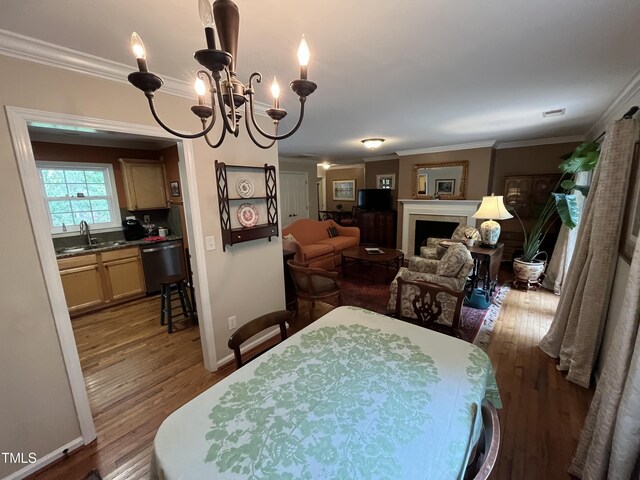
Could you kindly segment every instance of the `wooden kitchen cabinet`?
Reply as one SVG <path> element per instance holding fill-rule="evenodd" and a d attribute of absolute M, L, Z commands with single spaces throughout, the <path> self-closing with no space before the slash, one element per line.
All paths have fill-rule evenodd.
<path fill-rule="evenodd" d="M 90 254 L 66 259 L 62 259 L 58 261 L 63 287 L 68 308 L 70 314 L 83 311 L 88 311 L 104 304 L 105 298 L 101 273 L 96 254 Z"/>
<path fill-rule="evenodd" d="M 145 287 L 144 276 L 140 254 L 137 247 L 109 252 L 102 253 L 102 264 L 104 268 L 106 284 L 108 295 L 107 301 L 115 302 L 143 295 L 145 292 Z"/>
<path fill-rule="evenodd" d="M 93 254 L 87 254 L 58 260 L 58 264 L 69 312 L 72 316 L 85 313 L 128 300 L 144 296 L 146 290 L 139 248 L 134 247 Z"/>
<path fill-rule="evenodd" d="M 122 169 L 125 188 L 125 194 L 127 205 L 127 210 L 132 211 L 140 210 L 163 209 L 169 208 L 169 200 L 167 192 L 167 187 L 165 166 L 163 160 L 121 159 Z"/>

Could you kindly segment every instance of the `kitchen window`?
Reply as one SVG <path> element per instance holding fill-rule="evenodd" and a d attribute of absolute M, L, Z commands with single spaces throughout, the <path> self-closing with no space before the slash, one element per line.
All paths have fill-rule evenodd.
<path fill-rule="evenodd" d="M 79 231 L 79 225 L 82 220 L 86 221 L 93 230 L 121 229 L 121 221 L 113 168 L 111 164 L 65 162 L 36 162 L 42 191 L 46 206 L 52 234 L 74 233 Z"/>

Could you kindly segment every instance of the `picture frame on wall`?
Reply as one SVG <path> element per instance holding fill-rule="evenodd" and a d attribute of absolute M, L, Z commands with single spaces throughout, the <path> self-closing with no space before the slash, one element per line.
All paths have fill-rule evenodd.
<path fill-rule="evenodd" d="M 333 182 L 333 201 L 355 201 L 355 180 L 338 180 Z"/>
<path fill-rule="evenodd" d="M 636 142 L 634 151 L 629 184 L 627 191 L 627 200 L 623 220 L 622 232 L 619 251 L 622 256 L 628 261 L 631 262 L 640 231 L 640 142 Z"/>
<path fill-rule="evenodd" d="M 395 190 L 395 174 L 382 174 L 380 175 L 376 175 L 376 183 L 377 189 L 388 189 Z"/>
<path fill-rule="evenodd" d="M 436 194 L 443 195 L 441 194 L 448 195 L 453 195 L 455 191 L 455 179 L 435 179 L 435 188 Z"/>
<path fill-rule="evenodd" d="M 170 184 L 170 188 L 171 196 L 174 197 L 179 197 L 180 195 L 180 186 L 178 181 L 171 181 Z"/>

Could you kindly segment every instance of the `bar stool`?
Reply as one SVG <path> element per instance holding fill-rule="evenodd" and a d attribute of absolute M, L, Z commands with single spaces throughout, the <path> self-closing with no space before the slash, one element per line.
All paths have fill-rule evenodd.
<path fill-rule="evenodd" d="M 172 333 L 173 321 L 172 288 L 174 284 L 180 301 L 182 312 L 185 318 L 189 318 L 193 321 L 193 310 L 188 295 L 186 294 L 185 279 L 185 274 L 179 274 L 162 277 L 160 280 L 161 288 L 161 325 L 165 325 L 165 317 L 168 328 L 168 334 Z"/>

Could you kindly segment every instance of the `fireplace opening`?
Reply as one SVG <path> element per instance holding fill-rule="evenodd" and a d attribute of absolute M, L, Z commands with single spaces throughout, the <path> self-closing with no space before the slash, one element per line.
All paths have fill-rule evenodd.
<path fill-rule="evenodd" d="M 414 255 L 419 255 L 421 246 L 426 243 L 428 238 L 450 238 L 459 223 L 455 222 L 424 220 L 416 220 L 415 225 Z"/>

